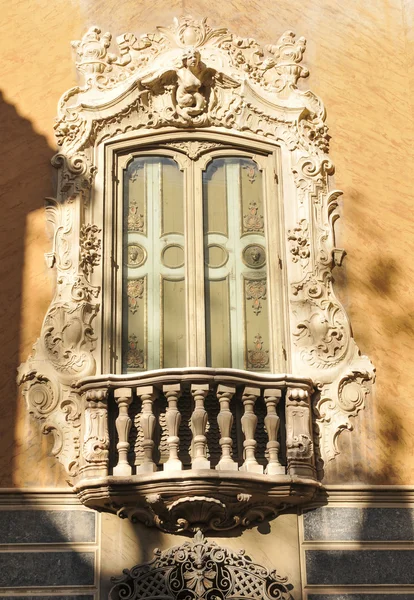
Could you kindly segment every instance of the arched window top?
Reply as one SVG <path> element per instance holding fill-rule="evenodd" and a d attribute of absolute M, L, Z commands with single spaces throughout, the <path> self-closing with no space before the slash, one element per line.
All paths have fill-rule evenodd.
<path fill-rule="evenodd" d="M 300 89 L 299 81 L 310 73 L 301 63 L 307 42 L 289 31 L 267 47 L 186 17 L 141 38 L 129 33 L 117 37 L 118 53 L 110 52 L 111 35 L 92 26 L 81 40 L 74 42 L 76 65 L 85 82 L 64 94 L 59 104 L 56 134 L 60 150 L 52 162 L 59 172 L 57 198 L 48 202 L 47 218 L 55 227 L 52 250 L 47 256 L 48 266 L 57 268 L 57 288 L 33 356 L 22 367 L 20 377 L 29 407 L 40 420 L 47 416 L 61 443 L 55 452 L 72 476 L 78 474 L 80 463 L 104 471 L 108 453 L 106 432 L 91 434 L 80 450 L 81 390 L 101 411 L 105 386 L 130 385 L 138 378 L 153 383 L 153 377 L 177 377 L 178 370 L 200 368 L 211 381 L 225 371 L 226 386 L 232 377 L 258 385 L 264 394 L 267 380 L 281 385 L 288 400 L 305 405 L 313 384 L 318 390 L 313 407 L 319 426 L 321 459 L 329 460 L 335 457 L 337 435 L 363 406 L 375 373 L 369 359 L 359 354 L 344 308 L 333 294 L 332 269 L 341 262 L 345 251 L 335 246 L 334 226 L 341 192 L 331 188 L 334 169 L 328 154 L 328 137 L 323 103 L 312 91 Z M 314 471 L 311 431 L 300 434 L 309 446 L 299 457 L 297 434 L 288 428 L 288 460 L 291 467 Z M 282 386 L 294 383 L 299 387 L 291 396 Z M 91 441 L 93 436 L 100 438 L 96 448 Z M 247 401 L 247 419 L 253 416 Z"/>

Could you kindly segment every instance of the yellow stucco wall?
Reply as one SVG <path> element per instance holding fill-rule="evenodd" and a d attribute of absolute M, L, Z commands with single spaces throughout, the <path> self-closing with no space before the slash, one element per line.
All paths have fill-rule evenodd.
<path fill-rule="evenodd" d="M 366 410 L 356 419 L 354 433 L 344 432 L 340 438 L 341 455 L 325 467 L 326 481 L 333 483 L 359 481 L 367 483 L 394 484 L 414 484 L 414 415 L 412 393 L 414 387 L 413 342 L 414 242 L 412 213 L 413 187 L 414 1 L 402 0 L 332 0 L 224 1 L 108 0 L 29 0 L 15 2 L 1 1 L 1 27 L 0 177 L 2 218 L 0 228 L 1 289 L 0 322 L 1 355 L 0 384 L 1 419 L 0 486 L 65 486 L 65 474 L 50 453 L 51 441 L 40 434 L 38 424 L 28 416 L 15 384 L 16 368 L 27 357 L 37 336 L 53 290 L 53 272 L 46 269 L 42 254 L 51 247 L 45 231 L 43 198 L 53 195 L 53 174 L 49 162 L 55 151 L 53 125 L 58 97 L 77 81 L 70 45 L 71 39 L 79 39 L 90 25 L 96 24 L 116 35 L 129 31 L 140 34 L 160 24 L 167 26 L 175 15 L 209 16 L 212 25 L 226 26 L 241 36 L 251 36 L 265 43 L 272 43 L 288 28 L 309 39 L 304 62 L 310 68 L 311 76 L 305 83 L 325 101 L 332 140 L 331 156 L 336 166 L 336 186 L 345 191 L 339 241 L 348 252 L 344 268 L 336 273 L 339 293 L 351 319 L 356 340 L 378 369 L 377 389 Z"/>

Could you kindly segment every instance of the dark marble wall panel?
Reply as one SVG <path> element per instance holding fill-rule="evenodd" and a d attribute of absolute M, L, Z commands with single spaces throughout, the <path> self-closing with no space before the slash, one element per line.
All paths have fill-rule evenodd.
<path fill-rule="evenodd" d="M 381 593 L 373 594 L 351 594 L 342 593 L 340 594 L 308 594 L 308 600 L 414 600 L 414 593 L 394 594 Z"/>
<path fill-rule="evenodd" d="M 319 585 L 359 585 L 380 584 L 395 585 L 414 584 L 414 550 L 306 550 L 306 561 L 307 583 Z"/>
<path fill-rule="evenodd" d="M 0 594 L 0 598 L 7 598 L 7 600 L 94 600 L 94 595 L 58 595 L 50 596 L 44 595 L 26 596 L 28 595 L 20 596 L 16 596 L 4 595 Z M 398 597 L 397 600 L 401 600 Z"/>
<path fill-rule="evenodd" d="M 329 541 L 343 540 L 380 541 L 412 541 L 414 537 L 414 509 L 406 508 L 375 508 L 339 507 L 325 507 L 306 512 L 303 516 L 304 526 L 304 539 L 308 541 L 318 540 Z"/>
<path fill-rule="evenodd" d="M 0 553 L 0 587 L 32 587 L 55 586 L 81 586 L 94 584 L 94 572 L 95 562 L 93 552 L 85 552 L 64 551 L 60 552 L 8 552 Z"/>
<path fill-rule="evenodd" d="M 0 544 L 57 543 L 72 542 L 76 543 L 83 542 L 95 543 L 95 515 L 92 511 L 78 510 L 9 510 L 0 512 Z"/>

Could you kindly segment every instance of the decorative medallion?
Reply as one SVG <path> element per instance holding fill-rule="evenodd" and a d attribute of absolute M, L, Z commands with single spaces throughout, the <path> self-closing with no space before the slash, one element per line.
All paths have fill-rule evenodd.
<path fill-rule="evenodd" d="M 266 279 L 262 279 L 260 280 L 246 280 L 245 285 L 245 292 L 247 300 L 253 300 L 252 306 L 254 314 L 259 315 L 262 309 L 261 300 L 266 300 Z"/>
<path fill-rule="evenodd" d="M 155 557 L 151 562 L 136 566 L 129 570 L 125 569 L 122 577 L 111 579 L 114 584 L 109 593 L 110 600 L 139 600 L 143 598 L 154 600 L 161 598 L 165 600 L 254 600 L 293 600 L 291 593 L 293 586 L 288 583 L 288 579 L 277 574 L 276 570 L 269 571 L 264 567 L 253 562 L 242 550 L 235 552 L 207 540 L 199 530 L 193 539 L 163 552 L 158 549 L 154 550 Z"/>
<path fill-rule="evenodd" d="M 146 262 L 147 256 L 146 251 L 141 245 L 134 243 L 128 245 L 127 252 L 127 266 L 129 267 L 136 268 L 142 266 Z"/>
<path fill-rule="evenodd" d="M 243 216 L 244 228 L 246 232 L 263 232 L 264 225 L 263 216 L 258 214 L 258 206 L 256 202 L 251 202 L 249 205 L 249 210 L 247 214 Z"/>
<path fill-rule="evenodd" d="M 268 351 L 263 350 L 263 343 L 261 335 L 257 334 L 254 339 L 254 350 L 248 350 L 248 367 L 256 369 L 264 369 L 269 365 L 269 360 Z"/>
<path fill-rule="evenodd" d="M 258 269 L 264 266 L 266 262 L 266 255 L 265 248 L 258 244 L 248 244 L 243 250 L 242 255 L 242 259 L 245 265 L 249 267 L 254 269 Z"/>
<path fill-rule="evenodd" d="M 144 354 L 142 349 L 139 349 L 137 336 L 135 334 L 131 334 L 128 339 L 128 348 L 126 354 L 126 359 L 125 361 L 128 368 L 135 369 L 139 369 L 144 368 Z"/>
<path fill-rule="evenodd" d="M 140 232 L 140 233 L 144 232 L 144 228 L 145 224 L 144 215 L 138 212 L 138 203 L 136 199 L 132 198 L 129 203 L 129 209 L 127 219 L 127 227 L 129 232 Z"/>
<path fill-rule="evenodd" d="M 145 278 L 134 280 L 129 280 L 127 284 L 127 288 L 128 306 L 132 314 L 136 314 L 138 307 L 138 299 L 142 299 L 144 294 L 145 286 Z"/>

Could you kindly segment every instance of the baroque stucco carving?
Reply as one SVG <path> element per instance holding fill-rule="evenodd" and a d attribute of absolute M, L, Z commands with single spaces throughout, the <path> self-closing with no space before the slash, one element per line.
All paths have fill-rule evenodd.
<path fill-rule="evenodd" d="M 302 62 L 307 40 L 287 30 L 276 42 L 263 47 L 253 39 L 236 36 L 224 28 L 214 29 L 205 22 L 184 17 L 169 27 L 158 27 L 156 32 L 138 37 L 129 32 L 119 36 L 113 44 L 111 34 L 92 26 L 80 40 L 73 43 L 77 67 L 83 82 L 66 92 L 59 101 L 55 132 L 60 150 L 52 162 L 59 172 L 57 199 L 47 201 L 47 218 L 53 229 L 53 247 L 46 257 L 48 265 L 57 269 L 56 291 L 31 357 L 22 365 L 19 377 L 29 409 L 42 423 L 45 432 L 54 431 L 56 442 L 54 452 L 72 476 L 77 474 L 79 464 L 81 400 L 71 384 L 99 369 L 100 361 L 96 350 L 106 332 L 99 313 L 102 276 L 100 232 L 105 223 L 94 223 L 94 203 L 102 203 L 103 169 L 96 171 L 100 147 L 110 140 L 144 136 L 157 131 L 170 133 L 169 148 L 185 151 L 190 158 L 219 145 L 217 135 L 234 133 L 238 140 L 261 140 L 280 148 L 283 165 L 285 253 L 281 258 L 287 281 L 288 363 L 292 373 L 313 379 L 319 391 L 314 408 L 318 426 L 322 459 L 331 460 L 338 451 L 336 441 L 340 430 L 351 427 L 350 419 L 362 409 L 374 379 L 374 369 L 368 358 L 359 354 L 345 311 L 336 298 L 332 286 L 332 267 L 342 261 L 343 251 L 335 246 L 334 230 L 340 191 L 330 191 L 330 179 L 335 169 L 328 155 L 329 143 L 323 103 L 313 92 L 299 88 L 299 81 L 310 74 Z M 269 360 L 258 336 L 254 353 L 249 357 L 250 363 Z M 252 203 L 249 224 L 257 228 L 263 219 Z M 256 290 L 248 294 L 258 311 L 263 293 Z M 130 308 L 139 298 L 139 289 L 130 293 Z M 131 339 L 131 361 L 140 351 Z M 141 215 L 135 214 L 130 217 L 139 229 Z M 174 132 L 180 132 L 180 138 L 172 139 Z M 99 186 L 94 186 L 95 176 L 99 178 Z"/>
<path fill-rule="evenodd" d="M 192 540 L 162 552 L 158 549 L 154 550 L 155 557 L 151 562 L 135 566 L 131 570 L 125 569 L 121 578 L 112 578 L 113 586 L 109 593 L 110 600 L 119 600 L 124 597 L 133 600 L 144 597 L 149 599 L 162 598 L 173 600 L 184 597 L 189 600 L 204 600 L 215 598 L 249 599 L 254 598 L 262 598 L 266 600 L 292 600 L 291 590 L 293 589 L 287 578 L 279 575 L 276 570 L 270 571 L 264 567 L 255 563 L 241 550 L 237 553 L 208 540 L 198 531 Z"/>

